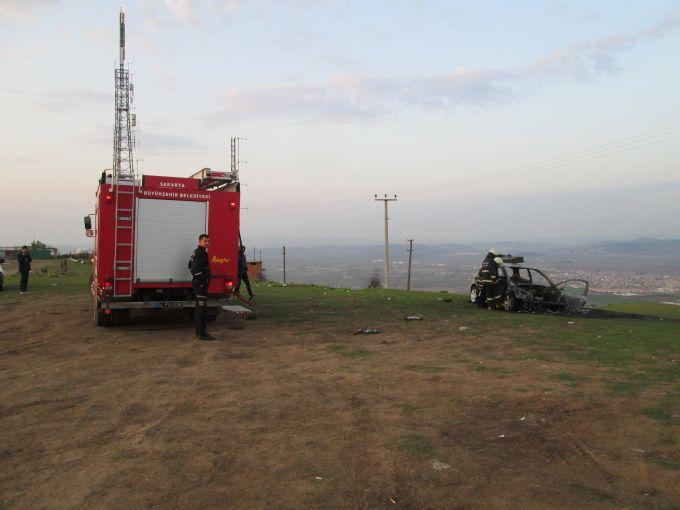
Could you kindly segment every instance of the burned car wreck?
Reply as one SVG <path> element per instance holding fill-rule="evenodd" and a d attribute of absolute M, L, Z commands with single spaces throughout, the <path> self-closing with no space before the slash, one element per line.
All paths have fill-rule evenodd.
<path fill-rule="evenodd" d="M 547 312 L 580 312 L 586 306 L 589 287 L 589 281 L 580 279 L 569 279 L 555 284 L 544 272 L 539 269 L 522 265 L 523 258 L 506 256 L 503 263 L 498 269 L 497 287 L 503 296 L 501 305 L 506 311 Z M 470 302 L 482 307 L 486 306 L 486 300 L 485 289 L 478 273 L 470 289 Z"/>

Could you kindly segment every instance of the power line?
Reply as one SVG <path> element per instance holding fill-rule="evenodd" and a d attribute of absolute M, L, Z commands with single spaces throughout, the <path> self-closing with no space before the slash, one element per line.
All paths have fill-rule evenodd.
<path fill-rule="evenodd" d="M 680 138 L 680 133 L 679 135 L 625 149 L 597 154 L 590 157 L 573 161 L 567 161 L 535 168 L 509 175 L 493 176 L 493 175 L 474 181 L 463 182 L 459 184 L 450 183 L 441 185 L 435 190 L 414 190 L 410 192 L 415 194 L 432 192 L 452 187 L 456 187 L 457 189 L 464 188 L 506 180 L 544 172 L 577 163 L 583 163 L 615 155 L 621 153 L 633 151 L 639 149 L 660 143 Z"/>
<path fill-rule="evenodd" d="M 613 151 L 616 149 L 632 145 L 639 144 L 661 137 L 680 134 L 680 131 L 674 131 L 680 124 L 676 124 L 663 129 L 668 132 L 659 133 L 659 129 L 650 133 L 658 133 L 650 136 L 649 133 L 627 138 L 585 149 L 554 158 L 501 171 L 463 178 L 422 188 L 410 190 L 411 193 L 418 193 L 449 186 L 455 186 L 472 182 L 476 184 L 478 180 L 482 184 L 486 179 L 499 177 L 504 176 L 513 177 L 545 168 L 553 168 L 567 164 L 585 162 L 592 158 L 597 159 L 602 155 L 614 155 L 627 149 Z M 660 140 L 659 143 L 676 138 L 676 136 Z M 634 150 L 640 147 L 634 146 L 628 150 Z"/>
<path fill-rule="evenodd" d="M 466 177 L 421 188 L 404 189 L 400 194 L 425 194 L 453 187 L 458 189 L 541 173 L 572 164 L 583 163 L 635 150 L 680 138 L 680 122 L 650 131 L 572 152 L 553 158 L 508 169 L 475 176 Z M 316 203 L 294 204 L 284 206 L 256 207 L 250 209 L 263 210 L 294 209 L 320 207 L 356 201 L 365 199 L 365 194 L 356 195 L 336 200 Z"/>

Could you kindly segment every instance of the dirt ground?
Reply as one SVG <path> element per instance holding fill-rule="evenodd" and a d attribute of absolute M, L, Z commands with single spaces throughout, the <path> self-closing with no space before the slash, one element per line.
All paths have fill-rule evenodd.
<path fill-rule="evenodd" d="M 311 323 L 303 317 L 275 320 L 275 303 L 263 302 L 254 321 L 223 315 L 210 327 L 218 342 L 195 342 L 190 325 L 164 315 L 145 315 L 121 328 L 105 329 L 92 325 L 89 298 L 84 296 L 25 296 L 10 297 L 0 302 L 0 508 L 50 508 L 407 508 L 411 509 L 534 508 L 680 508 L 680 488 L 676 452 L 678 427 L 630 411 L 639 404 L 623 396 L 610 393 L 592 376 L 599 368 L 531 355 L 531 347 L 498 332 L 478 336 L 461 329 L 455 314 L 434 324 L 402 322 L 378 335 L 351 335 L 352 327 L 323 319 Z M 650 462 L 648 457 L 656 447 L 668 461 Z"/>

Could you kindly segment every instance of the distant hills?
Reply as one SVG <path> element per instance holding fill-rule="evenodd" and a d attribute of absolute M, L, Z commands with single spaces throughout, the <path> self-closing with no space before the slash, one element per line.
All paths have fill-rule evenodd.
<path fill-rule="evenodd" d="M 630 241 L 616 241 L 593 243 L 582 247 L 591 252 L 620 255 L 620 254 L 633 255 L 637 254 L 642 255 L 654 255 L 661 256 L 680 257 L 680 239 L 665 239 L 643 238 Z"/>
<path fill-rule="evenodd" d="M 478 242 L 465 244 L 455 243 L 433 244 L 423 244 L 415 243 L 414 248 L 419 260 L 453 257 L 469 256 L 477 259 L 483 256 L 492 247 L 497 249 L 502 253 L 510 253 L 536 259 L 548 257 L 569 258 L 581 258 L 585 256 L 599 257 L 638 256 L 645 257 L 652 256 L 667 260 L 680 260 L 680 239 L 666 239 L 643 238 L 629 241 L 604 241 L 591 243 L 568 245 L 542 242 L 495 241 L 482 243 Z M 368 259 L 382 259 L 384 248 L 382 244 L 356 244 L 349 243 L 340 245 L 328 244 L 297 246 L 293 244 L 287 244 L 288 251 L 295 252 L 298 259 L 328 257 L 332 260 L 353 258 Z M 406 252 L 406 243 L 390 245 L 391 258 L 397 258 Z M 263 254 L 272 255 L 281 248 L 262 248 Z"/>
<path fill-rule="evenodd" d="M 450 258 L 478 260 L 491 248 L 496 248 L 501 252 L 524 256 L 529 260 L 556 259 L 577 260 L 586 257 L 590 258 L 625 257 L 646 259 L 652 257 L 660 261 L 680 261 L 680 239 L 642 238 L 622 241 L 618 240 L 587 243 L 562 244 L 547 242 L 531 242 L 503 240 L 486 242 L 421 244 L 416 240 L 414 247 L 418 261 L 432 261 Z M 328 261 L 375 260 L 382 260 L 384 248 L 382 244 L 358 239 L 321 239 L 317 240 L 297 238 L 288 240 L 269 238 L 245 238 L 243 242 L 247 245 L 249 258 L 253 257 L 253 245 L 257 250 L 255 258 L 259 257 L 260 246 L 264 258 L 280 258 L 281 245 L 286 244 L 289 251 L 300 262 L 306 260 L 318 262 L 320 257 Z M 391 260 L 400 259 L 406 257 L 406 243 L 390 244 Z M 83 249 L 83 245 L 75 246 L 58 246 L 62 253 Z"/>

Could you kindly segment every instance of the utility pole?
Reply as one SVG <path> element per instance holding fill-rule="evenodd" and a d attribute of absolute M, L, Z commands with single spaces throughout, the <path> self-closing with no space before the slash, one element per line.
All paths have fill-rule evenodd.
<path fill-rule="evenodd" d="M 286 247 L 284 244 L 282 252 L 283 256 L 283 284 L 286 285 Z"/>
<path fill-rule="evenodd" d="M 389 246 L 388 223 L 389 219 L 388 210 L 388 202 L 397 200 L 397 195 L 388 196 L 387 194 L 379 198 L 377 194 L 374 194 L 374 201 L 384 201 L 384 240 L 385 244 L 384 249 L 384 282 L 383 286 L 385 289 L 389 289 Z"/>
<path fill-rule="evenodd" d="M 409 246 L 408 250 L 409 254 L 408 259 L 408 264 L 407 285 L 407 291 L 410 291 L 411 283 L 411 271 L 412 263 L 413 243 L 414 239 L 408 239 Z"/>

